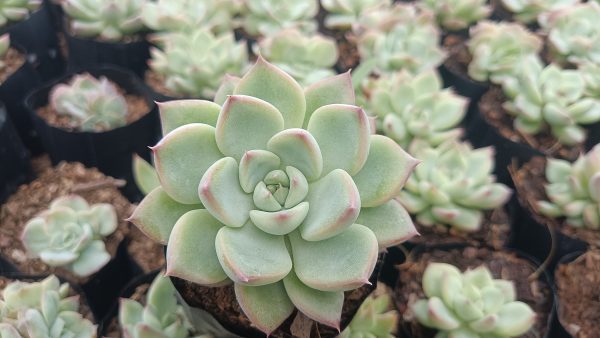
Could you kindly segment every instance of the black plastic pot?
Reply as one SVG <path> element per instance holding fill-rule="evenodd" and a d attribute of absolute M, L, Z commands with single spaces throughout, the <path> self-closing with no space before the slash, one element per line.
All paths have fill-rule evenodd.
<path fill-rule="evenodd" d="M 29 160 L 29 154 L 22 143 L 9 118 L 4 106 L 0 101 L 0 194 L 0 204 L 13 193 L 20 184 L 24 183 L 30 179 L 32 175 Z"/>
<path fill-rule="evenodd" d="M 99 66 L 85 70 L 96 77 L 105 76 L 128 93 L 144 97 L 150 109 L 148 113 L 136 121 L 128 125 L 104 132 L 89 132 L 67 131 L 50 125 L 36 113 L 37 109 L 47 105 L 50 91 L 56 84 L 66 82 L 76 73 L 70 73 L 53 82 L 44 85 L 30 94 L 26 99 L 25 103 L 36 129 L 53 164 L 63 161 L 78 161 L 89 167 L 96 167 L 106 175 L 126 179 L 128 183 L 124 192 L 129 199 L 137 190 L 133 181 L 131 165 L 132 154 L 136 153 L 149 161 L 150 154 L 147 147 L 153 145 L 157 140 L 159 132 L 159 125 L 157 108 L 151 99 L 144 84 L 133 74 L 120 68 L 111 66 Z"/>
<path fill-rule="evenodd" d="M 479 100 L 480 97 L 488 90 L 489 86 L 487 83 L 475 81 L 450 69 L 443 64 L 438 67 L 438 71 L 443 81 L 445 87 L 453 87 L 456 93 L 462 96 L 469 98 L 473 101 Z"/>

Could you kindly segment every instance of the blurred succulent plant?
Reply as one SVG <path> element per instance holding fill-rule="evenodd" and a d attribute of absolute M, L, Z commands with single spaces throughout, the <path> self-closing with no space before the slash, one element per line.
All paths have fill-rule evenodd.
<path fill-rule="evenodd" d="M 170 101 L 160 105 L 164 138 L 153 148 L 154 160 L 161 185 L 146 196 L 133 213 L 131 221 L 157 242 L 167 243 L 167 275 L 176 276 L 201 285 L 219 285 L 233 281 L 237 299 L 242 309 L 257 328 L 268 333 L 277 328 L 296 308 L 313 320 L 338 328 L 345 291 L 365 285 L 374 268 L 379 250 L 406 240 L 416 233 L 408 214 L 394 199 L 417 162 L 392 140 L 384 136 L 371 134 L 369 118 L 361 108 L 354 106 L 354 93 L 349 73 L 320 80 L 304 90 L 291 76 L 259 57 L 257 63 L 238 81 L 224 83 L 230 94 L 222 106 L 208 101 Z"/>
<path fill-rule="evenodd" d="M 581 2 L 579 0 L 500 0 L 503 7 L 513 14 L 514 17 L 518 22 L 529 23 L 535 22 L 540 14 L 556 10 L 560 10 Z"/>
<path fill-rule="evenodd" d="M 494 279 L 490 271 L 484 266 L 462 273 L 453 265 L 442 263 L 430 263 L 425 270 L 422 283 L 424 292 L 427 298 L 419 300 L 411 306 L 412 311 L 417 319 L 422 325 L 440 330 L 436 337 L 506 338 L 519 336 L 527 332 L 535 322 L 535 314 L 529 305 L 516 300 L 516 292 L 513 282 L 500 279 Z"/>
<path fill-rule="evenodd" d="M 145 27 L 141 18 L 142 6 L 146 0 L 64 0 L 60 2 L 64 11 L 70 20 L 70 28 L 73 33 L 78 36 L 88 38 L 98 38 L 110 41 L 118 41 L 141 32 Z"/>
<path fill-rule="evenodd" d="M 422 144 L 412 146 L 411 153 L 416 157 L 423 161 L 408 180 L 405 189 L 400 192 L 398 199 L 410 213 L 416 215 L 416 219 L 422 226 L 446 225 L 463 232 L 474 232 L 480 229 L 483 218 L 483 210 L 494 209 L 504 204 L 511 195 L 510 189 L 504 185 L 495 182 L 495 178 L 491 173 L 494 167 L 494 156 L 492 147 L 473 149 L 468 143 L 452 141 L 443 144 L 436 148 L 431 148 Z"/>
<path fill-rule="evenodd" d="M 527 59 L 538 58 L 537 54 L 540 50 L 542 46 L 542 40 L 518 23 L 513 23 L 482 21 L 470 29 L 470 39 L 468 43 L 468 48 L 472 58 L 468 70 L 469 76 L 478 81 L 489 81 L 499 84 L 508 76 L 513 76 L 519 72 L 521 64 Z"/>
<path fill-rule="evenodd" d="M 144 24 L 151 29 L 158 32 L 187 31 L 196 29 L 200 26 L 208 29 L 217 34 L 233 31 L 234 23 L 233 17 L 240 11 L 242 5 L 241 0 L 160 0 L 153 2 L 148 1 L 144 3 L 141 15 Z"/>
<path fill-rule="evenodd" d="M 6 33 L 0 36 L 0 70 L 4 68 L 7 64 L 2 60 L 6 55 L 10 47 L 10 37 L 8 33 Z"/>
<path fill-rule="evenodd" d="M 585 95 L 596 99 L 600 100 L 600 63 L 584 63 L 578 68 L 582 71 L 580 72 L 584 78 L 586 82 L 586 86 Z"/>
<path fill-rule="evenodd" d="M 341 30 L 349 29 L 360 20 L 361 16 L 369 9 L 378 6 L 387 6 L 391 5 L 391 0 L 321 0 L 320 2 L 323 7 L 328 13 L 324 22 L 325 26 L 331 29 L 343 29 Z"/>
<path fill-rule="evenodd" d="M 63 267 L 82 277 L 88 276 L 100 270 L 110 259 L 110 254 L 107 252 L 102 238 L 110 235 L 116 230 L 118 222 L 116 213 L 112 205 L 103 203 L 90 205 L 81 197 L 77 195 L 70 195 L 55 199 L 47 210 L 27 222 L 22 233 L 22 242 L 29 256 L 41 259 L 45 263 L 54 267 Z"/>
<path fill-rule="evenodd" d="M 414 76 L 405 71 L 384 75 L 373 81 L 367 106 L 370 113 L 374 113 L 380 122 L 379 128 L 387 136 L 394 140 L 403 147 L 408 147 L 415 139 L 426 142 L 432 146 L 436 146 L 450 139 L 455 139 L 461 136 L 462 132 L 457 126 L 463 118 L 466 112 L 467 100 L 455 94 L 449 89 L 444 89 L 441 80 L 435 71 L 431 70 Z"/>
<path fill-rule="evenodd" d="M 296 28 L 308 33 L 316 32 L 317 24 L 315 18 L 319 8 L 317 0 L 298 0 L 292 1 L 270 0 L 244 0 L 245 8 L 242 12 L 242 25 L 248 34 L 255 36 L 269 36 L 275 34 L 283 29 L 290 28 Z"/>
<path fill-rule="evenodd" d="M 57 84 L 50 93 L 49 98 L 51 107 L 60 115 L 67 115 L 70 119 L 73 127 L 77 128 L 83 131 L 95 131 L 99 129 L 112 129 L 120 127 L 127 123 L 126 118 L 128 110 L 125 98 L 118 92 L 117 87 L 113 84 L 105 77 L 96 78 L 88 73 L 74 75 L 71 80 L 65 84 Z"/>
<path fill-rule="evenodd" d="M 590 62 L 600 64 L 600 25 L 598 24 L 600 20 L 600 3 L 592 1 L 587 2 L 574 5 L 540 15 L 539 22 L 541 27 L 548 35 L 548 39 L 550 46 L 550 50 L 555 60 L 561 62 L 566 61 L 575 64 L 580 64 L 586 62 Z"/>
<path fill-rule="evenodd" d="M 393 338 L 398 322 L 398 312 L 391 308 L 391 300 L 389 294 L 384 293 L 377 296 L 372 294 L 368 297 L 365 300 L 346 329 L 342 332 L 338 338 Z"/>
<path fill-rule="evenodd" d="M 79 313 L 79 296 L 69 296 L 69 284 L 61 284 L 56 276 L 52 275 L 41 281 L 29 283 L 19 281 L 11 282 L 4 288 L 0 302 L 0 336 L 4 338 L 28 338 L 47 337 L 52 338 L 65 337 L 96 338 L 96 326 Z"/>
<path fill-rule="evenodd" d="M 503 106 L 507 111 L 515 116 L 514 127 L 522 133 L 534 135 L 548 129 L 562 144 L 573 145 L 584 141 L 586 134 L 580 124 L 589 124 L 600 120 L 600 100 L 585 96 L 586 82 L 580 70 L 563 70 L 554 64 L 544 67 L 538 62 L 526 62 L 519 75 L 513 78 L 507 78 L 503 84 L 503 88 L 509 99 Z"/>
<path fill-rule="evenodd" d="M 27 18 L 31 12 L 37 9 L 41 4 L 43 0 L 5 0 L 0 3 L 0 28 L 11 22 L 21 21 Z"/>
<path fill-rule="evenodd" d="M 575 227 L 583 227 L 591 229 L 600 229 L 600 145 L 597 145 L 586 154 L 581 156 L 572 164 L 564 160 L 548 159 L 545 172 L 548 183 L 545 188 L 549 201 L 538 201 L 537 207 L 541 213 L 552 218 L 565 217 L 568 224 Z"/>
<path fill-rule="evenodd" d="M 491 8 L 485 4 L 488 2 L 484 0 L 422 0 L 420 3 L 426 8 L 433 12 L 439 25 L 444 28 L 453 31 L 461 30 L 482 19 L 486 18 L 491 13 Z"/>
<path fill-rule="evenodd" d="M 248 56 L 245 41 L 236 41 L 233 33 L 224 33 L 218 36 L 205 29 L 188 32 L 174 32 L 161 36 L 159 42 L 160 48 L 151 48 L 151 60 L 148 64 L 152 70 L 165 77 L 165 86 L 173 92 L 182 96 L 213 98 L 219 86 L 226 74 L 240 75 L 248 65 Z"/>
<path fill-rule="evenodd" d="M 317 81 L 331 76 L 335 74 L 333 68 L 337 60 L 338 56 L 337 46 L 334 39 L 317 34 L 313 34 L 309 36 L 296 29 L 288 29 L 280 32 L 259 42 L 258 49 L 261 55 L 293 77 L 303 86 L 307 86 Z"/>
<path fill-rule="evenodd" d="M 176 290 L 169 278 L 159 273 L 152 283 L 147 292 L 145 305 L 131 299 L 121 299 L 119 306 L 119 323 L 122 329 L 124 338 L 186 338 L 190 337 L 199 338 L 211 338 L 211 335 L 193 335 L 193 328 L 185 314 L 183 308 L 177 304 Z"/>

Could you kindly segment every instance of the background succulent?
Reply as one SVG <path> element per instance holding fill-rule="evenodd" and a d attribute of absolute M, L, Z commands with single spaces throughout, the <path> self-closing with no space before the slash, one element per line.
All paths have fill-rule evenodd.
<path fill-rule="evenodd" d="M 154 167 L 137 154 L 133 154 L 132 169 L 133 175 L 136 185 L 143 194 L 146 195 L 156 188 L 160 186 L 160 183 Z"/>
<path fill-rule="evenodd" d="M 272 35 L 286 28 L 297 28 L 306 32 L 312 32 L 316 31 L 317 25 L 314 18 L 318 12 L 318 0 L 301 0 L 291 1 L 269 0 L 244 0 L 245 7 L 242 11 L 242 25 L 246 32 L 254 36 L 267 36 Z"/>
<path fill-rule="evenodd" d="M 535 35 L 519 24 L 515 23 L 511 23 L 482 21 L 470 29 L 470 39 L 468 43 L 468 48 L 472 58 L 468 68 L 468 72 L 470 77 L 478 81 L 491 81 L 498 84 L 502 82 L 505 77 L 515 75 L 519 70 L 520 65 L 525 59 L 537 58 L 537 54 L 540 50 L 542 46 L 542 41 Z"/>
<path fill-rule="evenodd" d="M 323 7 L 328 13 L 324 22 L 326 27 L 333 29 L 340 29 L 344 30 L 350 28 L 359 21 L 362 15 L 371 8 L 382 5 L 387 6 L 391 5 L 391 1 L 387 0 L 321 0 L 320 2 Z"/>
<path fill-rule="evenodd" d="M 440 26 L 446 29 L 455 31 L 463 29 L 480 20 L 485 18 L 490 14 L 491 8 L 485 4 L 488 2 L 484 0 L 423 0 L 419 2 L 426 8 L 434 12 L 437 21 Z"/>
<path fill-rule="evenodd" d="M 419 300 L 410 307 L 419 322 L 424 326 L 434 328 L 440 331 L 436 337 L 465 337 L 480 338 L 493 337 L 504 338 L 520 336 L 528 331 L 535 321 L 535 312 L 526 304 L 516 300 L 516 291 L 514 285 L 510 280 L 494 279 L 490 271 L 484 266 L 462 273 L 453 265 L 442 263 L 429 263 L 423 275 L 423 290 L 427 298 Z"/>
<path fill-rule="evenodd" d="M 287 29 L 260 41 L 258 49 L 261 55 L 293 77 L 302 85 L 307 86 L 319 80 L 334 75 L 333 67 L 337 61 L 338 55 L 337 46 L 334 39 L 319 34 L 305 35 L 301 31 L 294 29 Z"/>
<path fill-rule="evenodd" d="M 63 0 L 61 3 L 64 11 L 69 18 L 71 31 L 78 36 L 89 38 L 98 38 L 110 41 L 118 41 L 141 32 L 145 28 L 141 16 L 142 6 L 146 0 Z"/>
<path fill-rule="evenodd" d="M 535 22 L 541 13 L 567 8 L 581 2 L 579 0 L 501 0 L 502 6 L 512 13 L 515 19 L 521 22 L 528 23 Z"/>
<path fill-rule="evenodd" d="M 84 131 L 95 131 L 99 129 L 112 129 L 120 127 L 127 123 L 126 118 L 128 111 L 126 100 L 119 92 L 116 86 L 105 77 L 96 78 L 88 73 L 74 75 L 71 80 L 65 84 L 59 84 L 54 87 L 49 96 L 49 101 L 52 108 L 58 115 L 65 115 L 69 117 L 74 127 Z"/>
<path fill-rule="evenodd" d="M 575 64 L 580 64 L 584 62 L 600 63 L 600 25 L 597 24 L 600 20 L 600 3 L 592 1 L 587 2 L 574 5 L 550 12 L 544 15 L 540 16 L 539 22 L 542 28 L 547 33 L 551 52 L 557 61 L 566 61 Z"/>
<path fill-rule="evenodd" d="M 585 78 L 586 83 L 585 96 L 593 98 L 600 100 L 600 63 L 585 63 L 579 67 L 581 75 Z"/>
<path fill-rule="evenodd" d="M 103 203 L 90 205 L 81 197 L 77 195 L 72 195 L 58 198 L 51 203 L 50 207 L 39 215 L 27 222 L 22 233 L 22 242 L 29 256 L 41 259 L 46 264 L 56 267 L 63 267 L 82 277 L 88 276 L 100 270 L 110 259 L 110 254 L 107 252 L 102 238 L 111 234 L 117 229 L 117 215 L 112 205 Z"/>
<path fill-rule="evenodd" d="M 506 79 L 503 85 L 504 90 L 510 99 L 504 105 L 505 109 L 515 116 L 514 127 L 522 133 L 535 135 L 548 129 L 562 144 L 571 145 L 583 142 L 585 138 L 585 130 L 579 125 L 593 123 L 600 120 L 600 100 L 585 96 L 586 82 L 580 71 L 576 70 L 563 70 L 554 64 L 544 67 L 538 62 L 527 62 L 518 76 Z"/>
<path fill-rule="evenodd" d="M 340 334 L 339 338 L 391 338 L 395 337 L 396 328 L 398 323 L 398 312 L 392 308 L 390 295 L 386 293 L 378 295 L 371 294 L 365 300 L 346 329 Z"/>
<path fill-rule="evenodd" d="M 14 22 L 21 21 L 25 19 L 29 16 L 30 12 L 36 10 L 41 4 L 43 0 L 5 0 L 0 3 L 0 27 L 4 26 L 10 22 Z"/>
<path fill-rule="evenodd" d="M 9 283 L 4 289 L 0 301 L 0 335 L 4 338 L 39 337 L 58 338 L 67 337 L 96 338 L 96 326 L 79 313 L 79 296 L 69 296 L 69 284 L 61 284 L 56 276 L 52 275 L 41 281 L 29 283 L 17 281 Z"/>
<path fill-rule="evenodd" d="M 575 227 L 585 227 L 591 229 L 600 229 L 600 144 L 596 146 L 586 154 L 581 156 L 572 164 L 564 160 L 548 159 L 545 172 L 548 183 L 545 188 L 549 201 L 538 201 L 537 207 L 541 213 L 554 218 L 565 217 L 568 224 Z"/>
<path fill-rule="evenodd" d="M 149 65 L 152 70 L 165 77 L 165 86 L 174 93 L 184 96 L 212 98 L 226 74 L 240 75 L 249 63 L 245 41 L 236 41 L 233 33 L 224 33 L 217 36 L 205 28 L 188 32 L 173 32 L 162 36 L 159 41 L 160 48 L 151 48 L 151 60 Z"/>
<path fill-rule="evenodd" d="M 400 192 L 398 199 L 410 213 L 416 215 L 416 220 L 424 226 L 446 225 L 463 232 L 474 232 L 480 229 L 483 218 L 483 210 L 494 209 L 504 204 L 510 196 L 511 192 L 509 188 L 502 184 L 495 182 L 495 178 L 491 173 L 494 167 L 494 156 L 492 147 L 474 149 L 467 143 L 451 141 L 443 144 L 436 148 L 430 148 L 426 146 L 412 146 L 411 153 L 422 162 L 408 180 L 404 190 Z"/>
<path fill-rule="evenodd" d="M 10 47 L 10 37 L 8 33 L 6 33 L 0 36 L 0 70 L 4 68 L 7 64 L 2 60 L 6 55 Z"/>
<path fill-rule="evenodd" d="M 269 333 L 275 329 L 297 308 L 311 319 L 338 328 L 345 291 L 365 285 L 374 268 L 380 249 L 402 242 L 416 233 L 410 217 L 394 198 L 417 162 L 388 137 L 371 134 L 370 122 L 365 112 L 354 105 L 354 93 L 349 73 L 324 79 L 304 89 L 286 73 L 260 58 L 236 85 L 224 84 L 231 92 L 222 106 L 208 101 L 170 101 L 160 105 L 164 137 L 153 149 L 154 161 L 161 185 L 146 196 L 130 219 L 152 238 L 167 244 L 167 275 L 176 276 L 201 285 L 220 285 L 233 281 L 237 299 L 242 309 L 257 328 Z"/>
<path fill-rule="evenodd" d="M 199 338 L 210 338 L 210 335 L 192 335 L 193 329 L 181 306 L 177 304 L 176 290 L 169 278 L 159 273 L 152 283 L 146 294 L 144 305 L 132 299 L 121 299 L 119 306 L 119 323 L 122 329 L 124 338 L 186 338 L 190 337 Z"/>
<path fill-rule="evenodd" d="M 455 139 L 461 135 L 461 130 L 456 128 L 465 115 L 467 103 L 466 99 L 455 94 L 449 89 L 444 89 L 441 80 L 435 71 L 431 70 L 414 76 L 404 71 L 384 75 L 375 80 L 371 87 L 367 106 L 369 112 L 374 114 L 378 117 L 379 129 L 387 136 L 393 139 L 403 147 L 408 147 L 414 139 L 426 142 L 432 146 L 436 146 L 450 139 Z"/>

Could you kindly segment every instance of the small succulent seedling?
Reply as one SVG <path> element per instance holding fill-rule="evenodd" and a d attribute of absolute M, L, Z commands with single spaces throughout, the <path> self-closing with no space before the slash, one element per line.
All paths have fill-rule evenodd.
<path fill-rule="evenodd" d="M 535 322 L 535 312 L 526 304 L 516 300 L 516 292 L 513 282 L 500 279 L 494 279 L 490 271 L 484 266 L 468 270 L 463 273 L 453 265 L 442 263 L 429 263 L 423 275 L 423 290 L 427 299 L 422 299 L 412 304 L 411 309 L 417 319 L 422 325 L 439 330 L 437 337 L 476 338 L 506 338 L 519 336 L 527 332 Z"/>
<path fill-rule="evenodd" d="M 391 0 L 322 0 L 320 2 L 323 7 L 328 13 L 324 21 L 325 26 L 331 29 L 339 29 L 344 30 L 349 29 L 358 22 L 365 12 L 372 8 L 379 6 L 391 6 Z"/>
<path fill-rule="evenodd" d="M 600 3 L 593 1 L 586 2 L 570 6 L 541 15 L 539 21 L 541 27 L 548 35 L 548 39 L 550 46 L 550 51 L 557 61 L 561 62 L 565 61 L 574 64 L 580 64 L 588 62 L 600 64 L 600 26 L 598 23 L 600 20 Z"/>
<path fill-rule="evenodd" d="M 511 192 L 509 188 L 502 184 L 495 182 L 495 178 L 491 173 L 494 167 L 494 156 L 492 147 L 473 149 L 468 143 L 451 141 L 434 148 L 415 144 L 410 151 L 413 155 L 423 161 L 416 169 L 407 182 L 405 189 L 399 193 L 399 200 L 411 214 L 415 214 L 418 222 L 424 226 L 446 225 L 463 232 L 473 232 L 480 230 L 483 219 L 483 211 L 496 208 L 504 204 L 510 196 Z"/>
<path fill-rule="evenodd" d="M 119 323 L 122 329 L 124 338 L 186 338 L 190 337 L 199 338 L 211 338 L 211 335 L 193 335 L 193 328 L 185 314 L 183 308 L 177 303 L 176 290 L 169 278 L 159 273 L 152 283 L 146 294 L 144 305 L 132 299 L 121 299 L 119 306 Z"/>
<path fill-rule="evenodd" d="M 68 269 L 78 276 L 83 277 L 91 275 L 101 269 L 110 259 L 110 254 L 107 252 L 102 238 L 110 235 L 116 230 L 118 222 L 116 213 L 112 205 L 103 203 L 90 205 L 81 197 L 77 195 L 70 195 L 55 199 L 48 209 L 32 219 L 25 225 L 22 235 L 22 242 L 30 257 L 40 258 L 44 263 L 54 267 L 62 267 Z"/>
<path fill-rule="evenodd" d="M 342 332 L 338 338 L 393 338 L 398 322 L 398 311 L 391 309 L 391 300 L 389 294 L 385 293 L 377 296 L 373 295 L 368 296 L 365 300 L 346 329 Z"/>
<path fill-rule="evenodd" d="M 10 47 L 10 37 L 8 33 L 6 33 L 0 36 L 0 70 L 4 68 L 6 64 L 3 60 L 7 53 Z"/>
<path fill-rule="evenodd" d="M 153 149 L 155 166 L 161 185 L 146 196 L 133 213 L 131 221 L 151 238 L 167 245 L 167 274 L 206 286 L 216 286 L 233 282 L 238 303 L 254 325 L 265 332 L 271 333 L 297 308 L 308 317 L 338 329 L 345 292 L 363 286 L 373 271 L 380 250 L 404 241 L 416 233 L 408 213 L 394 199 L 417 162 L 392 140 L 382 135 L 371 135 L 370 119 L 362 109 L 354 105 L 354 93 L 349 73 L 324 79 L 304 89 L 288 74 L 259 57 L 257 62 L 241 79 L 225 81 L 218 97 L 226 97 L 222 106 L 214 102 L 198 100 L 169 101 L 160 105 L 163 138 Z"/>
<path fill-rule="evenodd" d="M 375 114 L 380 122 L 379 128 L 384 134 L 393 139 L 403 147 L 408 147 L 415 139 L 426 142 L 432 146 L 436 146 L 448 140 L 458 138 L 463 133 L 457 126 L 463 118 L 466 112 L 467 100 L 455 94 L 449 89 L 444 89 L 441 80 L 435 71 L 431 70 L 414 76 L 404 71 L 382 76 L 372 82 L 367 107 L 369 112 Z"/>
<path fill-rule="evenodd" d="M 499 84 L 508 76 L 512 76 L 518 73 L 521 65 L 526 59 L 537 58 L 537 54 L 543 45 L 541 39 L 519 24 L 513 23 L 482 21 L 470 29 L 470 39 L 468 43 L 468 48 L 472 58 L 468 68 L 469 76 L 475 80 L 480 81 L 489 81 Z"/>
<path fill-rule="evenodd" d="M 288 29 L 280 32 L 259 42 L 258 50 L 262 56 L 292 76 L 302 85 L 307 86 L 317 81 L 334 75 L 333 67 L 337 61 L 338 55 L 337 46 L 334 39 L 318 34 L 307 35 L 296 29 Z"/>
<path fill-rule="evenodd" d="M 515 128 L 523 133 L 533 135 L 549 129 L 561 144 L 572 145 L 583 142 L 586 136 L 584 128 L 579 125 L 593 123 L 600 120 L 600 100 L 585 96 L 586 82 L 581 70 L 563 70 L 553 64 L 542 68 L 541 62 L 525 62 L 521 72 L 514 77 L 506 78 L 503 84 L 503 89 L 510 99 L 502 106 L 515 117 L 514 124 Z"/>
<path fill-rule="evenodd" d="M 541 213 L 551 218 L 565 217 L 568 224 L 575 227 L 583 227 L 591 229 L 600 229 L 600 144 L 596 146 L 586 154 L 581 156 L 572 164 L 566 161 L 557 159 L 548 159 L 545 172 L 548 183 L 544 188 L 550 201 L 538 201 L 537 206 Z"/>
<path fill-rule="evenodd" d="M 298 0 L 292 1 L 270 0 L 245 0 L 245 7 L 242 11 L 242 25 L 246 32 L 254 36 L 269 36 L 275 34 L 283 29 L 290 28 L 296 28 L 308 33 L 316 31 L 317 26 L 315 18 L 319 8 L 317 0 Z"/>
<path fill-rule="evenodd" d="M 49 94 L 49 101 L 50 105 L 55 112 L 60 115 L 67 115 L 70 119 L 74 127 L 84 131 L 95 131 L 99 129 L 112 129 L 120 127 L 127 123 L 126 118 L 128 110 L 126 100 L 119 92 L 116 86 L 105 77 L 101 77 L 98 79 L 87 73 L 75 75 L 67 84 L 57 84 Z"/>
<path fill-rule="evenodd" d="M 122 40 L 126 37 L 140 33 L 145 28 L 141 16 L 142 6 L 145 0 L 63 0 L 61 3 L 64 11 L 70 20 L 70 28 L 73 33 L 78 36 L 88 38 L 98 38 L 110 41 L 118 41 Z"/>
<path fill-rule="evenodd" d="M 16 22 L 21 21 L 25 19 L 29 16 L 30 12 L 36 10 L 41 4 L 43 0 L 5 0 L 0 3 L 0 28 L 11 22 Z"/>
<path fill-rule="evenodd" d="M 52 275 L 41 281 L 29 283 L 17 281 L 9 283 L 2 291 L 2 296 L 0 300 L 0 338 L 36 338 L 40 337 L 55 338 L 73 337 L 86 338 L 96 338 L 96 326 L 79 313 L 79 296 L 69 296 L 69 284 L 61 284 L 56 276 Z"/>
<path fill-rule="evenodd" d="M 564 9 L 574 5 L 580 2 L 580 0 L 500 0 L 503 7 L 513 14 L 514 17 L 518 22 L 529 23 L 535 22 L 540 14 L 547 12 Z"/>
<path fill-rule="evenodd" d="M 484 0 L 422 0 L 421 5 L 435 13 L 436 20 L 441 27 L 453 31 L 460 30 L 468 27 L 472 24 L 480 20 L 485 18 L 490 14 L 491 8 L 485 4 L 488 2 Z"/>
<path fill-rule="evenodd" d="M 152 70 L 165 77 L 165 86 L 173 92 L 182 96 L 213 98 L 221 82 L 227 74 L 240 75 L 246 67 L 248 63 L 247 47 L 245 41 L 236 41 L 232 32 L 222 34 L 217 36 L 207 29 L 199 29 L 188 32 L 174 32 L 160 36 L 159 42 L 160 48 L 151 48 L 151 60 L 148 64 Z"/>

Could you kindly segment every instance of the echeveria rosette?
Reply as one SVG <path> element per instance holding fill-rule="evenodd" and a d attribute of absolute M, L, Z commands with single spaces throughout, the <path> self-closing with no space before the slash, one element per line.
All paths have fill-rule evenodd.
<path fill-rule="evenodd" d="M 426 8 L 434 12 L 438 23 L 443 28 L 453 31 L 464 29 L 476 22 L 487 17 L 491 13 L 491 8 L 487 5 L 485 0 L 424 0 L 419 3 Z"/>
<path fill-rule="evenodd" d="M 22 233 L 22 241 L 28 255 L 42 260 L 45 264 L 55 267 L 62 267 L 71 271 L 77 276 L 86 277 L 100 270 L 110 259 L 110 255 L 106 250 L 105 245 L 102 239 L 115 231 L 118 225 L 117 216 L 113 206 L 109 204 L 102 203 L 90 205 L 81 197 L 77 195 L 70 195 L 55 199 L 47 210 L 27 222 Z"/>
<path fill-rule="evenodd" d="M 5 0 L 0 3 L 0 28 L 11 22 L 16 22 L 24 20 L 30 15 L 30 12 L 36 10 L 41 5 L 42 1 L 40 0 Z"/>
<path fill-rule="evenodd" d="M 242 12 L 241 24 L 245 31 L 252 36 L 268 36 L 276 34 L 283 29 L 292 28 L 296 28 L 308 33 L 312 33 L 316 31 L 317 27 L 317 23 L 315 19 L 319 8 L 317 0 L 298 0 L 292 1 L 270 0 L 244 0 L 245 7 Z"/>
<path fill-rule="evenodd" d="M 19 281 L 11 282 L 5 287 L 0 298 L 0 337 L 7 338 L 47 337 L 52 338 L 67 337 L 96 338 L 96 326 L 79 313 L 79 296 L 69 296 L 70 289 L 68 283 L 61 284 L 56 276 L 52 275 L 41 281 L 28 283 Z"/>
<path fill-rule="evenodd" d="M 331 29 L 337 29 L 344 30 L 349 29 L 358 22 L 365 12 L 372 8 L 380 6 L 390 6 L 392 1 L 386 0 L 320 0 L 320 2 L 323 7 L 328 13 L 324 22 L 325 26 Z"/>
<path fill-rule="evenodd" d="M 502 6 L 512 13 L 514 18 L 519 22 L 528 23 L 535 22 L 541 13 L 564 9 L 574 5 L 580 3 L 580 0 L 501 0 Z"/>
<path fill-rule="evenodd" d="M 535 313 L 526 303 L 516 300 L 516 290 L 512 281 L 498 279 L 494 279 L 490 271 L 484 266 L 462 272 L 453 265 L 442 263 L 430 263 L 424 272 L 422 284 L 426 299 L 417 300 L 410 308 L 421 325 L 439 330 L 435 338 L 506 338 L 520 336 L 528 331 L 532 326 L 535 320 Z"/>
<path fill-rule="evenodd" d="M 600 144 L 596 146 L 586 154 L 581 156 L 572 164 L 566 161 L 557 159 L 548 159 L 545 172 L 548 183 L 544 188 L 549 201 L 538 201 L 537 206 L 539 211 L 546 216 L 554 218 L 565 217 L 567 224 L 576 227 L 582 227 L 590 229 L 600 229 Z"/>
<path fill-rule="evenodd" d="M 410 150 L 411 154 L 422 161 L 408 180 L 404 190 L 400 192 L 398 199 L 411 214 L 416 215 L 416 220 L 423 226 L 445 225 L 462 232 L 475 232 L 480 230 L 484 215 L 483 211 L 493 209 L 503 205 L 511 195 L 511 190 L 505 185 L 495 182 L 495 178 L 491 173 L 494 167 L 494 155 L 492 147 L 474 149 L 467 142 L 449 141 L 435 148 L 431 148 L 422 143 L 415 143 Z"/>
<path fill-rule="evenodd" d="M 338 338 L 394 338 L 396 331 L 399 317 L 398 313 L 391 304 L 391 298 L 388 293 L 383 293 L 378 295 L 371 294 L 363 302 L 347 328 L 340 334 Z"/>
<path fill-rule="evenodd" d="M 463 130 L 456 128 L 466 113 L 467 100 L 448 89 L 444 89 L 441 80 L 435 71 L 431 70 L 414 76 L 404 71 L 383 75 L 370 84 L 370 95 L 367 105 L 369 113 L 375 114 L 378 118 L 378 129 L 402 146 L 410 148 L 410 144 L 416 139 L 427 143 L 432 146 L 437 146 L 446 141 L 459 138 Z"/>
<path fill-rule="evenodd" d="M 409 216 L 394 198 L 418 161 L 406 153 L 390 138 L 371 134 L 369 118 L 361 108 L 354 106 L 354 93 L 349 73 L 324 79 L 303 90 L 291 76 L 260 58 L 241 80 L 224 83 L 231 93 L 222 106 L 208 101 L 170 101 L 160 106 L 164 137 L 153 149 L 156 168 L 161 185 L 146 196 L 130 219 L 151 238 L 167 245 L 167 273 L 201 285 L 216 286 L 233 282 L 240 307 L 255 325 L 265 332 L 272 332 L 297 308 L 307 316 L 328 325 L 338 328 L 345 291 L 357 288 L 366 283 L 374 268 L 379 251 L 410 238 L 416 233 Z"/>

